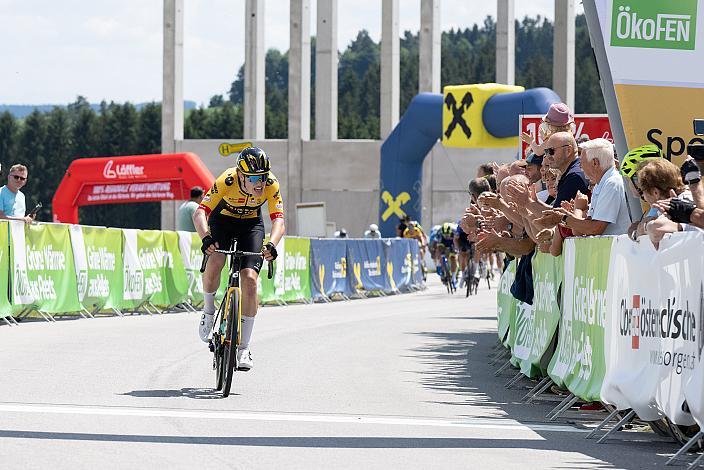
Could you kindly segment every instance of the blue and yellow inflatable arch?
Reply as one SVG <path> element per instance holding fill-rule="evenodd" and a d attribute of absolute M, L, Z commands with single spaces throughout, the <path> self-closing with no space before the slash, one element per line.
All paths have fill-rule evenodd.
<path fill-rule="evenodd" d="M 395 236 L 395 228 L 400 218 L 407 214 L 414 220 L 421 221 L 422 189 L 422 163 L 438 139 L 442 139 L 443 145 L 455 147 L 480 148 L 518 147 L 519 114 L 545 114 L 551 104 L 560 102 L 559 96 L 552 90 L 545 88 L 525 90 L 521 87 L 496 84 L 476 84 L 444 87 L 444 94 L 419 93 L 412 101 L 397 125 L 381 147 L 381 171 L 379 223 L 382 236 Z"/>

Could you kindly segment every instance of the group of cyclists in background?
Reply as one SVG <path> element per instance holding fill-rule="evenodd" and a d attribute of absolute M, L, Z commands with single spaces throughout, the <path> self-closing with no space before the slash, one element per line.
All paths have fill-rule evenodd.
<path fill-rule="evenodd" d="M 485 279 L 489 288 L 491 288 L 491 281 L 494 277 L 494 271 L 498 269 L 497 254 L 481 255 L 475 250 L 475 244 L 459 226 L 458 223 L 448 222 L 433 226 L 428 235 L 417 221 L 411 220 L 409 216 L 404 216 L 397 227 L 397 236 L 404 238 L 417 240 L 420 248 L 421 259 L 423 260 L 428 252 L 436 268 L 436 272 L 450 294 L 459 289 L 464 289 L 467 296 L 476 294 L 481 280 Z M 469 192 L 473 202 L 485 189 L 489 190 L 488 183 L 486 188 L 473 188 L 470 183 Z M 427 271 L 424 261 L 422 265 L 425 277 Z"/>

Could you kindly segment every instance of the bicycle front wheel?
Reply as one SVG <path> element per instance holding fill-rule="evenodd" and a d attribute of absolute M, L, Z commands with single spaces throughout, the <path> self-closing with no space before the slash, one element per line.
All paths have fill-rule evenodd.
<path fill-rule="evenodd" d="M 238 288 L 231 288 L 228 292 L 227 318 L 226 333 L 223 346 L 224 350 L 223 361 L 223 381 L 222 394 L 225 398 L 229 396 L 234 372 L 237 366 L 237 347 L 239 330 L 240 312 L 240 292 Z"/>

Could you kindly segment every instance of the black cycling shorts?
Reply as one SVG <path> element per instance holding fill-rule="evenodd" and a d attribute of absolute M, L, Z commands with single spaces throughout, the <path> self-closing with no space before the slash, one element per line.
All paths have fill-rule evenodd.
<path fill-rule="evenodd" d="M 208 221 L 212 238 L 218 244 L 220 249 L 230 250 L 232 239 L 237 241 L 236 249 L 241 251 L 254 252 L 261 252 L 265 233 L 263 223 L 261 218 L 248 220 L 240 219 L 236 219 L 218 214 L 214 213 L 210 217 Z M 245 256 L 241 262 L 241 269 L 250 268 L 259 273 L 264 259 L 260 256 Z"/>
<path fill-rule="evenodd" d="M 472 242 L 471 242 L 465 237 L 460 236 L 459 239 L 458 245 L 461 252 L 467 252 L 471 250 L 472 250 Z"/>

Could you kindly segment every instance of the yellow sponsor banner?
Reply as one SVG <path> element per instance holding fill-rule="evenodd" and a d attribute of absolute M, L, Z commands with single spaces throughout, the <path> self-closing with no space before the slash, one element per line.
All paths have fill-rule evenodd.
<path fill-rule="evenodd" d="M 481 84 L 446 86 L 443 90 L 443 129 L 442 144 L 449 147 L 478 148 L 491 148 L 514 147 L 518 145 L 518 137 L 497 138 L 490 134 L 484 126 L 483 117 L 484 108 L 488 100 L 497 93 L 519 92 L 524 91 L 524 87 L 491 83 Z"/>
<path fill-rule="evenodd" d="M 253 146 L 252 142 L 230 143 L 225 143 L 219 144 L 218 150 L 219 154 L 224 157 L 227 157 L 235 153 L 239 153 L 246 148 Z"/>
<path fill-rule="evenodd" d="M 693 134 L 693 119 L 704 118 L 704 88 L 694 88 L 659 86 L 615 84 L 615 89 L 627 143 L 629 149 L 646 144 L 652 143 L 661 147 L 666 157 L 679 166 L 687 155 L 687 145 L 691 143 L 704 143 L 704 139 Z"/>

